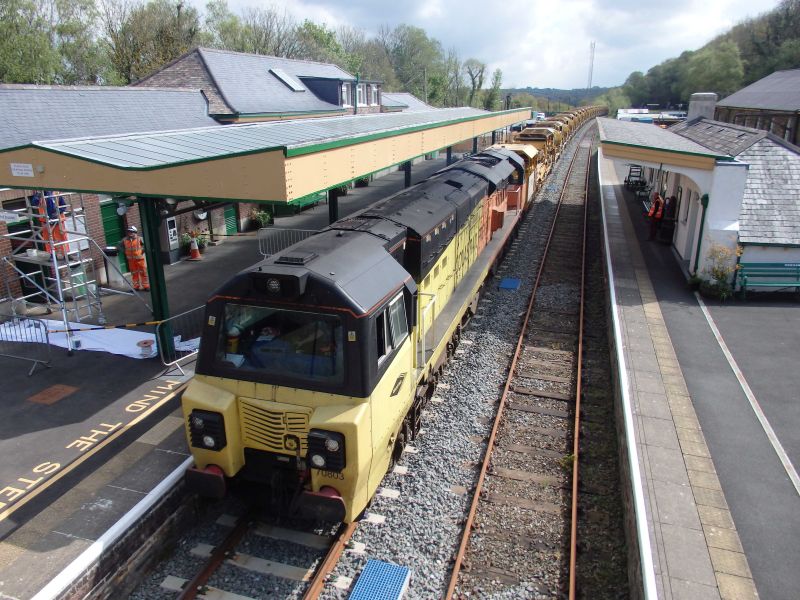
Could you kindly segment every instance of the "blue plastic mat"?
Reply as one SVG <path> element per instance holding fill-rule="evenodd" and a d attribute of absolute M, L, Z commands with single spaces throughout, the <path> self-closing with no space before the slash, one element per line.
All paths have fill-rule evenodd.
<path fill-rule="evenodd" d="M 503 278 L 498 286 L 498 289 L 502 289 L 517 290 L 521 284 L 521 280 L 516 278 Z"/>
<path fill-rule="evenodd" d="M 348 600 L 398 600 L 403 597 L 408 587 L 410 576 L 410 570 L 406 567 L 393 564 L 370 558 L 361 573 L 350 595 Z"/>

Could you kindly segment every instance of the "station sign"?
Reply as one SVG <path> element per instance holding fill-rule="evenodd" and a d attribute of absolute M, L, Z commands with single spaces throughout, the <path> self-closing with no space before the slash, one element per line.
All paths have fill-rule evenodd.
<path fill-rule="evenodd" d="M 0 222 L 13 223 L 24 219 L 24 216 L 19 213 L 11 211 L 4 210 L 0 210 Z"/>

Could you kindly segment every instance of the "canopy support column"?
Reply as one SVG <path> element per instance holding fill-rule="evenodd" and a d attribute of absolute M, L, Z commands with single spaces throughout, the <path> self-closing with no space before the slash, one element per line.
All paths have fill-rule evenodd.
<path fill-rule="evenodd" d="M 450 165 L 453 161 L 452 160 L 452 146 L 448 146 L 446 149 L 446 165 Z"/>
<path fill-rule="evenodd" d="M 338 202 L 339 193 L 338 189 L 331 189 L 327 191 L 328 201 L 329 223 L 330 225 L 339 219 Z"/>
<path fill-rule="evenodd" d="M 404 187 L 407 188 L 411 186 L 411 180 L 412 182 L 411 175 L 412 165 L 411 161 L 406 161 L 408 162 L 403 163 L 404 177 Z"/>
<path fill-rule="evenodd" d="M 474 137 L 472 141 L 472 152 L 473 154 L 477 154 L 478 150 L 478 137 Z"/>
<path fill-rule="evenodd" d="M 168 302 L 167 291 L 160 249 L 159 230 L 161 219 L 159 215 L 159 200 L 152 198 L 138 200 L 139 210 L 142 227 L 142 235 L 149 279 L 154 320 L 158 321 L 168 319 L 170 315 Z M 171 356 L 173 342 L 169 327 L 160 327 L 159 331 L 163 339 L 158 339 L 157 342 L 164 351 L 164 356 Z"/>

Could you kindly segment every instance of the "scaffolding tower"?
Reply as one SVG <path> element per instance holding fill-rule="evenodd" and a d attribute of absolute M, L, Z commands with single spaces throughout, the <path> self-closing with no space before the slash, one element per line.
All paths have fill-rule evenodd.
<path fill-rule="evenodd" d="M 6 296 L 13 299 L 12 306 L 14 311 L 32 301 L 44 305 L 61 313 L 70 351 L 77 347 L 74 332 L 70 331 L 69 321 L 95 320 L 100 325 L 105 323 L 99 286 L 92 254 L 103 256 L 103 250 L 87 234 L 82 194 L 65 193 L 35 192 L 25 197 L 25 206 L 15 211 L 20 219 L 28 219 L 29 229 L 6 234 L 5 238 L 16 241 L 15 248 L 10 255 L 3 257 L 3 261 L 18 275 L 22 291 L 20 296 L 13 298 L 11 283 L 6 277 Z"/>

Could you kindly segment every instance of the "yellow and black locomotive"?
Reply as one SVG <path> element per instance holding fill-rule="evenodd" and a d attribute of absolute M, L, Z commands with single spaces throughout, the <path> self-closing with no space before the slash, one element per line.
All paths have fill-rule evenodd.
<path fill-rule="evenodd" d="M 236 275 L 209 299 L 195 376 L 182 397 L 187 433 L 196 466 L 187 473 L 188 487 L 207 495 L 223 495 L 227 477 L 267 483 L 275 497 L 282 496 L 298 510 L 334 520 L 352 521 L 363 511 L 388 469 L 419 429 L 421 410 L 431 395 L 438 371 L 458 341 L 462 323 L 475 306 L 481 285 L 516 227 L 528 203 L 526 161 L 513 149 L 491 148 L 448 167 L 422 183 L 376 203 Z"/>

